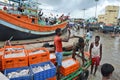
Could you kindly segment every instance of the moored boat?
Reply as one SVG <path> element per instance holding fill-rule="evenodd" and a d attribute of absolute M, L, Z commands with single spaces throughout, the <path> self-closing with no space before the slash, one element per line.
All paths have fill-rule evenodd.
<path fill-rule="evenodd" d="M 45 26 L 37 24 L 37 18 L 35 18 L 35 23 L 31 23 L 32 19 L 33 18 L 30 18 L 26 15 L 27 16 L 23 15 L 19 15 L 15 14 L 7 13 L 1 10 L 0 11 L 0 40 L 7 40 L 11 37 L 13 37 L 13 40 L 17 40 L 28 39 L 38 38 L 42 36 L 46 36 L 54 34 L 56 29 L 59 28 L 60 28 L 64 31 L 66 28 L 67 22 L 63 22 L 59 24 L 51 25 L 43 25 Z"/>

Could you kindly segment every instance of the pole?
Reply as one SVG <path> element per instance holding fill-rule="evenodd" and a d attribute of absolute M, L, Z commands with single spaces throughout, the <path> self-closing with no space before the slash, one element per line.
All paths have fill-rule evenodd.
<path fill-rule="evenodd" d="M 95 0 L 96 4 L 95 11 L 95 19 L 97 15 L 97 2 L 100 0 Z"/>
<path fill-rule="evenodd" d="M 83 36 L 85 33 L 85 11 L 86 9 L 85 8 L 81 10 L 83 10 L 83 20 L 84 18 L 83 25 Z"/>
<path fill-rule="evenodd" d="M 85 19 L 85 11 L 86 9 L 84 7 L 83 12 L 83 19 Z"/>
<path fill-rule="evenodd" d="M 95 17 L 96 19 L 97 11 L 97 3 L 96 1 L 96 6 L 95 13 Z"/>

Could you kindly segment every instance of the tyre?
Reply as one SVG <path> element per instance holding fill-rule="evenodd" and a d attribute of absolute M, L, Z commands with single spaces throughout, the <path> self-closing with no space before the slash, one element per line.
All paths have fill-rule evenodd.
<path fill-rule="evenodd" d="M 83 71 L 80 75 L 79 80 L 87 80 L 89 75 L 89 71 L 87 70 Z"/>

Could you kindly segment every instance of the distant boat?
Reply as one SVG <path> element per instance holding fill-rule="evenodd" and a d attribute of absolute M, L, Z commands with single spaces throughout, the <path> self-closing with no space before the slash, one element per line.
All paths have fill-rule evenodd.
<path fill-rule="evenodd" d="M 21 15 L 7 13 L 1 10 L 0 11 L 0 41 L 8 40 L 10 37 L 13 37 L 13 40 L 18 40 L 29 39 L 38 38 L 42 36 L 46 36 L 54 34 L 56 29 L 59 28 L 61 28 L 63 32 L 66 28 L 67 23 L 66 21 L 59 24 L 51 25 L 50 26 L 46 25 L 42 26 L 44 25 L 37 24 L 37 20 L 38 21 L 36 17 L 35 20 L 35 24 L 30 22 L 33 20 L 30 18 L 27 17 L 29 16 Z"/>

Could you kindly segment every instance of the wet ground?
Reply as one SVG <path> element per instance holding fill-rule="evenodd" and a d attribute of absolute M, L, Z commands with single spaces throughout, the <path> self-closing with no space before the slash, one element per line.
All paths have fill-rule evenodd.
<path fill-rule="evenodd" d="M 112 34 L 110 33 L 106 33 L 106 34 L 96 31 L 94 31 L 93 34 L 93 36 L 90 42 L 93 42 L 95 38 L 96 35 L 99 35 L 101 39 L 100 42 L 101 42 L 103 46 L 103 50 L 102 53 L 103 51 L 102 59 L 100 65 L 105 64 L 103 63 L 108 63 L 112 64 L 115 68 L 115 71 L 114 72 L 111 80 L 120 80 L 120 35 L 118 34 L 117 33 L 115 37 L 111 37 Z M 99 65 L 99 68 L 97 72 L 96 77 L 95 77 L 91 75 L 89 77 L 91 78 L 88 80 L 101 80 L 100 67 Z"/>
<path fill-rule="evenodd" d="M 115 70 L 113 74 L 113 76 L 111 80 L 120 80 L 120 59 L 119 61 L 120 57 L 120 35 L 117 35 L 117 36 L 113 38 L 110 33 L 104 34 L 97 31 L 94 31 L 93 34 L 93 36 L 90 42 L 93 42 L 94 41 L 94 37 L 97 35 L 99 35 L 101 38 L 100 42 L 102 43 L 103 47 L 103 51 L 102 60 L 100 64 L 101 65 L 104 63 L 108 63 L 112 64 L 115 68 Z M 43 40 L 53 39 L 54 37 L 55 36 L 51 36 L 51 37 L 35 39 L 29 40 L 13 41 L 11 42 L 14 43 L 19 43 L 34 42 L 38 42 L 36 41 L 40 42 L 38 41 Z M 88 80 L 101 80 L 100 67 L 99 68 L 97 72 L 96 77 L 95 77 L 91 75 L 89 77 L 90 79 Z M 40 43 L 35 43 L 37 44 L 33 44 L 25 45 L 26 48 L 31 48 L 40 47 L 44 44 Z M 73 34 L 76 35 L 81 36 L 86 32 L 82 29 L 79 31 L 72 31 L 72 36 Z M 77 39 L 69 39 L 71 40 L 67 43 L 62 43 L 66 45 L 63 46 L 74 44 L 72 43 L 77 41 Z M 4 42 L 0 42 L 0 46 L 3 46 L 4 44 Z M 51 44 L 54 42 L 50 42 Z"/>

